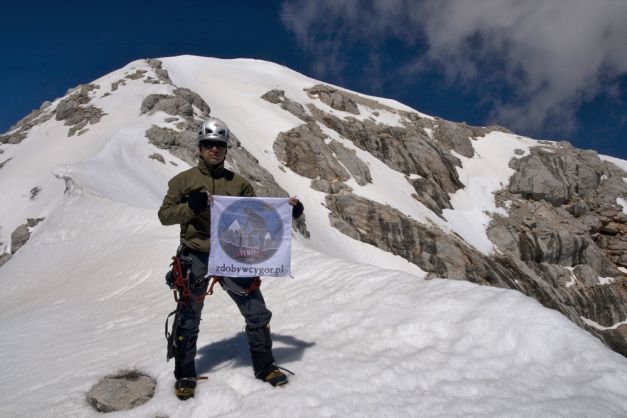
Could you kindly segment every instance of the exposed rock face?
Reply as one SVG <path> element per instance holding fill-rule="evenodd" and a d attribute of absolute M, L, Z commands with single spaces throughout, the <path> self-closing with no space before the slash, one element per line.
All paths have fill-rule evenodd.
<path fill-rule="evenodd" d="M 315 190 L 321 191 L 328 194 L 337 194 L 343 191 L 346 192 L 351 192 L 354 190 L 349 186 L 341 182 L 331 182 L 318 178 L 311 181 L 311 188 Z"/>
<path fill-rule="evenodd" d="M 186 118 L 191 118 L 193 115 L 193 109 L 190 103 L 181 98 L 176 97 L 163 94 L 153 94 L 146 97 L 142 103 L 141 112 L 143 114 L 150 112 L 162 111 L 172 115 L 179 115 Z"/>
<path fill-rule="evenodd" d="M 161 94 L 153 94 L 148 96 L 143 100 L 141 108 L 141 114 L 158 112 L 156 111 L 162 111 L 171 115 L 180 116 L 189 119 L 194 116 L 194 111 L 193 106 L 199 109 L 204 117 L 208 117 L 210 113 L 210 108 L 204 100 L 197 94 L 185 88 L 177 88 L 174 92 L 174 96 Z"/>
<path fill-rule="evenodd" d="M 258 160 L 244 148 L 242 147 L 240 142 L 235 135 L 231 131 L 231 139 L 230 137 L 231 146 L 228 150 L 226 160 L 227 164 L 231 166 L 234 171 L 246 177 L 251 182 L 258 196 L 288 197 L 287 192 L 279 187 L 272 175 L 260 165 Z"/>
<path fill-rule="evenodd" d="M 271 103 L 276 104 L 280 104 L 282 109 L 287 111 L 302 120 L 306 122 L 312 122 L 315 120 L 307 112 L 304 106 L 297 102 L 291 100 L 285 96 L 285 92 L 282 90 L 271 90 L 260 97 L 263 99 Z"/>
<path fill-rule="evenodd" d="M 156 385 L 156 381 L 151 377 L 136 371 L 127 371 L 118 374 L 104 377 L 101 381 L 92 387 L 86 396 L 89 403 L 99 412 L 110 412 L 128 410 L 143 404 L 150 400 L 154 395 Z"/>
<path fill-rule="evenodd" d="M 88 123 L 92 125 L 96 124 L 106 114 L 100 109 L 88 103 L 91 101 L 90 92 L 100 87 L 89 83 L 88 85 L 82 85 L 72 94 L 59 102 L 55 110 L 56 120 L 61 121 L 63 120 L 65 125 L 70 127 L 68 132 L 68 136 L 72 136 L 76 133 L 84 129 Z"/>
<path fill-rule="evenodd" d="M 145 70 L 136 70 L 136 71 L 132 73 L 125 76 L 125 78 L 132 80 L 135 80 L 143 78 L 147 71 Z"/>
<path fill-rule="evenodd" d="M 34 227 L 46 218 L 28 218 L 26 223 L 19 226 L 11 233 L 11 252 L 6 252 L 6 247 L 3 242 L 0 242 L 0 267 L 8 261 L 30 238 L 30 228 Z M 39 187 L 35 187 L 30 190 L 30 200 L 35 200 L 41 190 Z M 6 163 L 10 161 L 11 157 L 0 164 L 0 169 Z"/>
<path fill-rule="evenodd" d="M 330 217 L 331 225 L 343 233 L 357 240 L 371 244 L 386 251 L 399 255 L 416 264 L 424 270 L 443 275 L 447 274 L 447 265 L 437 256 L 436 241 L 440 234 L 437 230 L 428 228 L 412 220 L 393 208 L 379 204 L 346 192 L 326 195 L 326 206 L 331 212 Z M 450 270 L 458 270 L 454 268 Z"/>
<path fill-rule="evenodd" d="M 327 209 L 331 210 L 330 219 L 333 226 L 350 237 L 370 244 L 411 261 L 429 273 L 429 277 L 446 277 L 452 279 L 468 280 L 483 284 L 491 284 L 509 287 L 513 281 L 507 268 L 500 266 L 492 260 L 484 256 L 454 236 L 445 234 L 441 230 L 418 223 L 395 209 L 345 192 L 327 195 L 326 200 Z"/>
<path fill-rule="evenodd" d="M 338 162 L 330 148 L 326 146 L 325 137 L 319 127 L 315 124 L 309 125 L 302 125 L 286 133 L 280 133 L 274 145 L 274 149 L 277 156 L 284 164 L 302 176 L 314 179 L 319 178 L 329 181 L 344 181 L 349 179 L 350 175 L 346 169 Z"/>
<path fill-rule="evenodd" d="M 294 171 L 305 177 L 322 180 L 312 184 L 326 191 L 330 183 L 348 180 L 347 169 L 360 186 L 371 182 L 371 176 L 367 165 L 352 152 L 336 141 L 330 140 L 319 130 L 320 125 L 327 127 L 359 148 L 368 152 L 391 168 L 407 175 L 407 179 L 416 191 L 415 198 L 440 216 L 443 208 L 451 208 L 449 195 L 463 186 L 458 177 L 456 168 L 461 162 L 449 151 L 454 150 L 462 155 L 472 156 L 473 151 L 469 137 L 487 133 L 486 129 L 454 124 L 446 121 L 423 118 L 416 114 L 398 111 L 375 101 L 327 86 L 319 85 L 306 90 L 310 97 L 317 98 L 337 110 L 347 111 L 358 104 L 374 111 L 380 110 L 398 114 L 403 126 L 392 126 L 380 124 L 368 119 L 362 120 L 352 117 L 342 119 L 311 104 L 307 106 L 308 112 L 302 111 L 280 90 L 269 91 L 262 98 L 283 108 L 301 119 L 305 124 L 279 135 L 273 147 L 279 159 Z"/>
<path fill-rule="evenodd" d="M 146 131 L 146 136 L 152 144 L 160 148 L 165 149 L 192 166 L 197 157 L 197 136 L 196 132 L 199 125 L 198 119 L 204 119 L 210 116 L 210 107 L 197 93 L 185 88 L 175 88 L 173 95 L 153 94 L 146 96 L 142 102 L 140 112 L 143 114 L 161 111 L 173 116 L 165 118 L 164 122 L 171 123 L 178 121 L 176 129 L 172 128 L 153 126 Z M 162 68 L 162 62 L 158 60 L 147 60 L 147 62 L 155 72 L 161 82 L 173 85 L 166 70 Z"/>
<path fill-rule="evenodd" d="M 29 228 L 32 228 L 45 219 L 43 218 L 28 218 L 27 223 L 19 226 L 12 232 L 11 237 L 11 254 L 15 254 L 30 238 L 30 233 Z"/>
<path fill-rule="evenodd" d="M 303 120 L 303 125 L 278 135 L 273 148 L 279 159 L 294 172 L 312 179 L 311 188 L 327 193 L 326 202 L 332 226 L 349 236 L 405 258 L 428 272 L 428 277 L 444 277 L 515 289 L 535 298 L 544 305 L 562 312 L 574 322 L 599 337 L 614 350 L 627 356 L 627 325 L 611 327 L 627 318 L 627 295 L 625 276 L 617 267 L 627 267 L 627 217 L 616 199 L 627 200 L 627 174 L 613 165 L 600 160 L 594 152 L 577 150 L 566 143 L 531 149 L 530 155 L 512 160 L 510 165 L 515 171 L 507 188 L 496 195 L 497 200 L 509 216 L 495 216 L 487 234 L 500 251 L 497 255 L 486 256 L 455 236 L 417 222 L 393 209 L 354 195 L 346 182 L 349 174 L 357 180 L 359 170 L 349 168 L 352 155 L 346 158 L 339 142 L 327 137 L 318 127 L 324 126 L 406 176 L 416 191 L 416 199 L 438 214 L 450 206 L 449 195 L 464 186 L 456 175 L 460 162 L 453 153 L 469 158 L 474 157 L 473 140 L 494 130 L 507 131 L 499 126 L 483 128 L 423 117 L 407 112 L 393 111 L 383 105 L 337 89 L 316 87 L 306 92 L 336 110 L 347 111 L 351 103 L 375 110 L 387 111 L 399 115 L 400 127 L 378 124 L 374 118 L 339 117 L 311 103 L 303 112 L 280 90 L 271 91 L 262 97 Z M 369 182 L 369 175 L 362 174 L 360 185 Z"/>
<path fill-rule="evenodd" d="M 0 136 L 0 143 L 5 144 L 16 144 L 20 143 L 26 138 L 27 134 L 28 133 L 24 130 L 16 130 L 18 131 L 13 131 L 6 134 Z"/>
<path fill-rule="evenodd" d="M 508 254 L 490 257 L 483 255 L 460 240 L 437 229 L 420 224 L 391 208 L 340 190 L 340 194 L 329 194 L 326 199 L 327 207 L 331 211 L 330 218 L 332 226 L 348 236 L 403 257 L 430 273 L 427 277 L 445 277 L 451 279 L 467 280 L 481 284 L 516 289 L 536 299 L 548 307 L 559 310 L 580 326 L 585 327 L 601 338 L 612 348 L 625 355 L 624 336 L 621 329 L 601 331 L 589 327 L 583 322 L 582 317 L 609 326 L 623 320 L 627 314 L 627 306 L 623 288 L 616 284 L 600 285 L 597 272 L 588 264 L 579 264 L 572 272 L 555 264 L 523 261 Z M 575 282 L 574 286 L 567 287 L 567 282 Z"/>
<path fill-rule="evenodd" d="M 111 92 L 115 91 L 120 87 L 126 85 L 129 80 L 138 80 L 143 79 L 143 83 L 154 84 L 172 84 L 167 71 L 162 68 L 162 64 L 161 60 L 151 59 L 146 60 L 146 63 L 150 66 L 157 78 L 156 79 L 147 73 L 148 71 L 140 69 L 136 69 L 135 71 L 126 73 L 124 77 L 116 81 L 111 83 Z M 107 96 L 111 94 L 107 92 L 103 96 Z"/>
<path fill-rule="evenodd" d="M 583 323 L 584 318 L 606 328 L 623 321 L 627 318 L 627 293 L 625 275 L 616 267 L 625 267 L 627 248 L 627 219 L 616 199 L 627 199 L 627 184 L 623 180 L 627 173 L 610 163 L 600 160 L 595 152 L 578 150 L 564 142 L 555 147 L 534 147 L 528 156 L 513 160 L 510 166 L 516 170 L 507 189 L 500 192 L 497 201 L 508 202 L 508 217 L 496 216 L 487 234 L 501 251 L 524 264 L 542 278 L 542 285 L 549 287 L 560 299 L 559 309 L 574 321 L 599 336 L 610 346 L 627 356 L 627 334 L 623 328 L 606 330 Z M 602 283 L 599 278 L 614 278 Z"/>
<path fill-rule="evenodd" d="M 17 144 L 25 139 L 29 130 L 34 126 L 42 123 L 50 119 L 53 115 L 49 108 L 51 103 L 46 100 L 39 109 L 35 110 L 12 126 L 6 134 L 0 136 L 0 144 Z"/>
<path fill-rule="evenodd" d="M 349 95 L 343 94 L 338 90 L 326 85 L 317 85 L 313 87 L 305 90 L 311 97 L 316 97 L 324 103 L 337 110 L 351 113 L 356 115 L 360 114 L 356 103 Z"/>
<path fill-rule="evenodd" d="M 168 71 L 166 70 L 162 67 L 162 63 L 160 60 L 154 59 L 149 59 L 145 61 L 149 64 L 156 74 L 161 82 L 168 84 L 172 84 L 172 81 L 170 80 Z"/>
<path fill-rule="evenodd" d="M 372 181 L 371 175 L 368 166 L 356 156 L 356 152 L 347 148 L 340 143 L 324 135 L 318 125 L 314 123 L 309 123 L 280 134 L 274 144 L 274 149 L 277 156 L 285 165 L 302 176 L 314 179 L 318 178 L 330 182 L 345 181 L 353 177 L 358 184 L 364 185 Z"/>
<path fill-rule="evenodd" d="M 180 131 L 170 128 L 162 128 L 155 126 L 153 126 L 147 130 L 145 134 L 149 141 L 151 143 L 159 148 L 165 149 L 167 150 L 180 159 L 189 163 L 194 161 L 197 154 L 197 135 L 192 131 Z"/>
<path fill-rule="evenodd" d="M 126 85 L 126 80 L 122 79 L 111 83 L 111 90 L 112 92 L 117 90 L 120 87 L 118 86 L 122 86 Z"/>
<path fill-rule="evenodd" d="M 444 144 L 448 149 L 452 149 L 464 156 L 471 158 L 474 154 L 474 150 L 471 143 L 471 138 L 479 136 L 476 131 L 477 130 L 462 124 L 457 124 L 439 119 L 433 134 L 434 139 Z"/>
<path fill-rule="evenodd" d="M 261 97 L 284 108 L 306 123 L 288 132 L 281 133 L 273 147 L 280 160 L 297 173 L 310 178 L 320 178 L 326 181 L 347 181 L 346 168 L 359 184 L 364 185 L 372 180 L 367 165 L 353 153 L 336 141 L 328 143 L 331 153 L 323 146 L 326 137 L 319 128 L 318 124 L 325 126 L 363 150 L 368 152 L 392 168 L 408 175 L 417 174 L 417 178 L 409 180 L 416 191 L 416 198 L 436 213 L 441 214 L 443 208 L 451 208 L 449 194 L 464 186 L 459 181 L 455 167 L 460 165 L 460 161 L 449 152 L 453 149 L 464 155 L 471 155 L 470 135 L 474 133 L 484 133 L 484 128 L 460 127 L 449 122 L 441 121 L 436 125 L 432 120 L 405 112 L 399 112 L 374 101 L 329 87 L 320 85 L 306 90 L 311 97 L 318 98 L 335 109 L 346 111 L 347 103 L 359 104 L 373 110 L 380 109 L 399 114 L 403 121 L 403 127 L 383 125 L 367 119 L 361 120 L 350 117 L 341 119 L 310 104 L 307 112 L 301 110 L 279 90 L 272 90 Z M 452 138 L 441 142 L 430 137 L 425 128 L 437 133 L 436 137 Z"/>
<path fill-rule="evenodd" d="M 318 121 L 327 127 L 335 131 L 361 149 L 367 151 L 393 169 L 408 175 L 416 175 L 420 176 L 410 182 L 416 191 L 416 198 L 436 213 L 441 214 L 443 209 L 451 207 L 449 193 L 453 193 L 463 186 L 458 177 L 455 167 L 460 165 L 460 161 L 439 143 L 429 137 L 423 127 L 423 123 L 412 123 L 408 119 L 404 128 L 378 124 L 370 120 L 361 121 L 354 118 L 341 119 L 334 115 L 329 114 L 310 106 L 310 111 Z"/>
<path fill-rule="evenodd" d="M 458 239 L 450 237 L 436 229 L 428 228 L 414 221 L 397 211 L 351 194 L 351 188 L 343 183 L 352 176 L 360 186 L 371 182 L 371 176 L 367 165 L 355 153 L 324 134 L 319 126 L 325 126 L 394 169 L 406 174 L 417 193 L 417 198 L 438 213 L 444 208 L 450 207 L 449 195 L 462 186 L 455 168 L 460 162 L 450 152 L 451 148 L 471 157 L 473 151 L 469 138 L 478 133 L 484 134 L 483 128 L 460 126 L 445 121 L 422 118 L 415 114 L 399 112 L 377 102 L 326 86 L 317 86 L 307 90 L 310 97 L 318 98 L 335 109 L 344 111 L 357 103 L 374 111 L 381 110 L 399 114 L 403 126 L 391 126 L 379 124 L 370 119 L 360 120 L 352 117 L 340 118 L 310 104 L 303 125 L 278 135 L 274 147 L 277 157 L 289 168 L 301 175 L 313 179 L 311 188 L 328 193 L 326 200 L 332 225 L 349 236 L 404 257 L 435 275 L 461 279 L 468 278 L 483 283 L 508 283 L 507 274 L 495 274 L 493 263 Z M 289 111 L 296 107 L 284 105 L 293 102 L 283 92 L 274 90 L 265 94 L 263 98 Z M 448 137 L 446 142 L 433 139 L 425 127 L 441 137 Z M 303 112 L 289 112 L 298 117 Z"/>
<path fill-rule="evenodd" d="M 361 159 L 357 157 L 355 151 L 347 148 L 337 141 L 331 139 L 328 144 L 330 148 L 335 154 L 340 163 L 349 171 L 357 183 L 362 186 L 372 182 L 372 178 L 368 167 Z"/>
<path fill-rule="evenodd" d="M 428 122 L 425 126 L 425 118 L 416 122 L 423 126 L 433 131 L 433 138 L 442 146 L 448 150 L 452 150 L 461 155 L 470 158 L 474 156 L 474 150 L 472 146 L 471 139 L 484 136 L 492 131 L 511 132 L 501 126 L 478 127 L 466 125 L 465 123 L 456 123 L 444 120 L 440 118 L 435 118 L 435 121 L 431 126 Z"/>
<path fill-rule="evenodd" d="M 509 184 L 509 193 L 519 194 L 524 198 L 534 200 L 544 200 L 556 206 L 570 203 L 574 200 L 587 200 L 597 196 L 603 199 L 603 194 L 599 194 L 597 189 L 602 186 L 602 178 L 610 175 L 609 170 L 593 151 L 576 150 L 563 144 L 560 148 L 550 151 L 545 150 L 540 147 L 533 149 L 530 156 L 520 159 L 514 159 L 511 165 L 516 171 Z M 614 181 L 610 187 L 616 185 Z M 603 185 L 607 189 L 608 185 Z"/>
<path fill-rule="evenodd" d="M 201 96 L 194 92 L 186 88 L 176 88 L 174 92 L 175 97 L 179 98 L 192 105 L 196 107 L 200 111 L 202 116 L 209 116 L 210 112 L 210 108 Z"/>

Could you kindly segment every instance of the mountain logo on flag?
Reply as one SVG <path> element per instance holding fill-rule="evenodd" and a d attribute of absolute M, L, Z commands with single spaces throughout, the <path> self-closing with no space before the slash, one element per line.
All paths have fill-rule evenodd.
<path fill-rule="evenodd" d="M 222 213 L 218 222 L 218 238 L 220 246 L 226 255 L 235 261 L 246 264 L 254 264 L 266 261 L 272 257 L 281 246 L 283 234 L 283 222 L 278 212 L 270 205 L 259 200 L 243 199 L 230 204 Z"/>

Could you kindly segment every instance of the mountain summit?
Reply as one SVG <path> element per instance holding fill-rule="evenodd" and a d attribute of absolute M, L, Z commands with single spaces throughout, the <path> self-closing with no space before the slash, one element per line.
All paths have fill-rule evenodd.
<path fill-rule="evenodd" d="M 298 196 L 307 210 L 294 226 L 296 280 L 269 279 L 268 294 L 276 308 L 273 329 L 278 333 L 279 361 L 303 363 L 303 379 L 313 390 L 310 397 L 297 389 L 292 401 L 275 392 L 268 396 L 287 405 L 303 401 L 316 411 L 300 415 L 499 415 L 511 409 L 518 416 L 536 413 L 567 416 L 584 410 L 615 417 L 627 411 L 627 398 L 611 388 L 626 386 L 627 361 L 572 324 L 584 329 L 616 352 L 627 356 L 627 162 L 574 148 L 566 142 L 539 141 L 517 135 L 501 127 L 475 127 L 428 116 L 392 100 L 368 96 L 324 84 L 271 62 L 185 56 L 133 62 L 91 83 L 73 89 L 22 119 L 0 138 L 0 269 L 2 331 L 22 342 L 2 341 L 2 351 L 10 361 L 0 383 L 6 389 L 19 380 L 17 399 L 29 399 L 28 374 L 39 381 L 44 373 L 42 404 L 59 399 L 53 383 L 67 375 L 77 379 L 76 393 L 109 368 L 141 367 L 163 384 L 169 377 L 158 329 L 170 305 L 162 277 L 177 244 L 177 230 L 160 226 L 155 216 L 170 177 L 196 163 L 196 127 L 209 114 L 227 122 L 234 138 L 226 163 L 247 178 L 261 196 Z M 208 382 L 207 399 L 216 391 L 228 399 L 198 407 L 192 415 L 242 414 L 240 407 L 259 391 L 238 367 L 243 360 L 238 336 L 220 341 L 232 332 L 220 322 L 234 315 L 225 299 L 214 295 L 205 315 L 203 366 L 231 389 Z M 57 415 L 88 415 L 74 394 L 65 393 L 58 402 Z M 6 398 L 1 408 L 14 415 L 33 411 Z M 140 408 L 155 415 L 171 404 L 150 402 Z M 346 397 L 354 389 L 359 400 L 334 400 L 333 393 Z M 317 368 L 335 377 L 314 382 Z M 583 389 L 575 382 L 599 380 Z M 523 294 L 564 315 L 543 308 Z M 229 379 L 226 367 L 238 369 Z M 42 346 L 54 349 L 42 357 Z"/>

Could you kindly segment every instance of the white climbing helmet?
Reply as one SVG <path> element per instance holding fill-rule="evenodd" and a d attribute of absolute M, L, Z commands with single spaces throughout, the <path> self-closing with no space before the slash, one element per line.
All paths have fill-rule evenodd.
<path fill-rule="evenodd" d="M 215 118 L 211 118 L 204 121 L 201 125 L 198 130 L 198 142 L 210 140 L 216 141 L 220 141 L 224 142 L 228 144 L 229 140 L 229 130 L 227 126 L 224 122 L 219 119 Z"/>

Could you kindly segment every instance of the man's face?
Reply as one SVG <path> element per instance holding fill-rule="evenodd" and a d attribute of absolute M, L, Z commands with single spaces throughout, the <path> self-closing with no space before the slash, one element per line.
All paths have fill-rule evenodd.
<path fill-rule="evenodd" d="M 217 165 L 223 162 L 225 158 L 226 154 L 226 143 L 219 141 L 206 140 L 200 142 L 199 147 L 199 151 L 200 155 L 203 159 L 208 165 Z"/>

